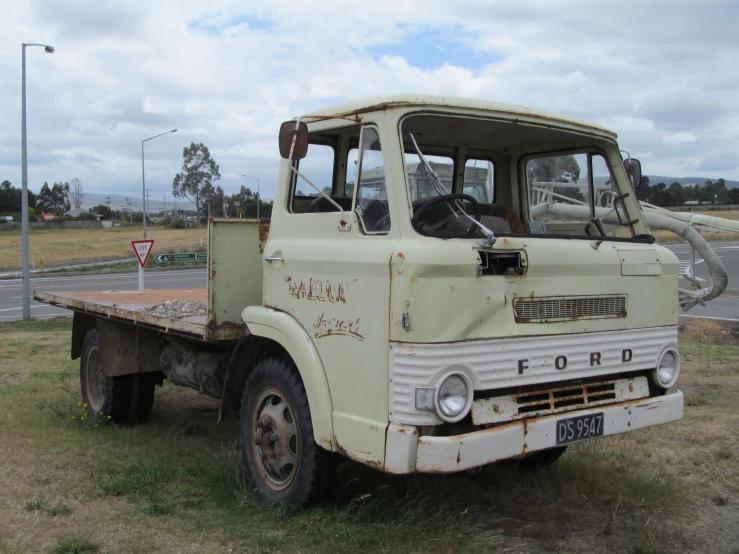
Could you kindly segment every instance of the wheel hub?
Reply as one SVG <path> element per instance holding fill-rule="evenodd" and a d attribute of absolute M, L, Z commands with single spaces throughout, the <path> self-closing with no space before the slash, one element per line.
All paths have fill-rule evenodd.
<path fill-rule="evenodd" d="M 88 401 L 91 411 L 98 413 L 102 411 L 105 401 L 106 391 L 105 387 L 106 377 L 103 371 L 102 357 L 99 348 L 92 348 L 87 352 L 86 369 L 87 391 Z"/>
<path fill-rule="evenodd" d="M 291 406 L 281 392 L 273 388 L 269 388 L 262 392 L 255 403 L 256 409 L 252 411 L 252 417 L 253 425 L 252 429 L 253 445 L 257 460 L 260 465 L 269 486 L 277 491 L 285 488 L 292 482 L 297 468 L 298 454 L 298 442 L 297 429 Z"/>

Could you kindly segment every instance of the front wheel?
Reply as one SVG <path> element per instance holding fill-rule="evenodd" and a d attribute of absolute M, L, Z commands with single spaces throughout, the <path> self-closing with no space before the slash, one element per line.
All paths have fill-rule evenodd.
<path fill-rule="evenodd" d="M 302 506 L 307 506 L 318 502 L 326 495 L 334 481 L 334 470 L 331 453 L 315 443 L 309 406 L 303 383 L 294 368 L 284 360 L 274 358 L 260 361 L 253 370 L 246 382 L 242 400 L 240 420 L 240 438 L 244 467 L 255 495 L 266 504 L 287 503 Z"/>
<path fill-rule="evenodd" d="M 567 446 L 559 446 L 561 447 L 550 448 L 550 449 L 534 452 L 521 459 L 520 462 L 524 468 L 531 469 L 548 466 L 553 464 L 563 455 L 567 448 Z"/>

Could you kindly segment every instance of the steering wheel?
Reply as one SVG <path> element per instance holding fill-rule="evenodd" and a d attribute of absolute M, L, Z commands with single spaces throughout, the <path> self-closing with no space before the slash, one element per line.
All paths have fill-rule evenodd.
<path fill-rule="evenodd" d="M 389 215 L 386 202 L 375 199 L 363 201 L 362 210 L 362 218 L 368 228 L 367 231 L 378 232 L 388 231 L 386 227 L 389 222 Z"/>
<path fill-rule="evenodd" d="M 411 220 L 413 225 L 416 229 L 420 229 L 423 224 L 421 220 L 423 215 L 429 211 L 432 207 L 439 203 L 446 203 L 451 205 L 448 207 L 450 214 L 439 222 L 433 225 L 425 225 L 431 227 L 430 231 L 434 232 L 443 227 L 454 214 L 454 209 L 451 204 L 458 200 L 468 201 L 473 205 L 475 212 L 474 219 L 479 222 L 481 218 L 481 210 L 478 201 L 473 197 L 469 195 L 460 193 L 454 193 L 431 198 L 416 209 Z M 462 206 L 454 205 L 458 210 L 460 209 L 466 212 Z M 474 224 L 470 224 L 470 227 L 466 228 L 465 232 L 469 232 Z"/>

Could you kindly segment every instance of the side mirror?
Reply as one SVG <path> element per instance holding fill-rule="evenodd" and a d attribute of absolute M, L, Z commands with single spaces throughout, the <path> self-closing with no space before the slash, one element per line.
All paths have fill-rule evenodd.
<path fill-rule="evenodd" d="M 292 160 L 298 160 L 302 159 L 307 155 L 308 143 L 308 129 L 306 124 L 302 121 L 298 126 L 296 121 L 290 120 L 281 124 L 279 135 L 279 146 L 281 158 L 290 159 L 290 153 L 293 143 L 293 138 L 296 137 L 295 144 L 292 155 Z"/>
<path fill-rule="evenodd" d="M 646 200 L 648 196 L 648 186 L 644 186 L 642 182 L 642 173 L 640 161 L 638 159 L 628 158 L 624 162 L 624 166 L 626 170 L 627 174 L 630 178 L 635 193 L 638 200 Z"/>

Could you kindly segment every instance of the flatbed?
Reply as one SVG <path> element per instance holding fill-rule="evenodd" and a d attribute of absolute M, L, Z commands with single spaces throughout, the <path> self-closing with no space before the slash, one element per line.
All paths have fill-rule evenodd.
<path fill-rule="evenodd" d="M 35 292 L 34 297 L 41 302 L 94 316 L 133 324 L 168 333 L 181 335 L 190 338 L 206 341 L 214 339 L 208 328 L 208 320 L 206 315 L 193 315 L 176 319 L 149 313 L 149 310 L 170 301 L 185 299 L 207 305 L 207 288 L 193 289 L 133 290 L 83 291 L 61 291 Z M 229 332 L 224 329 L 219 330 L 219 338 L 239 338 L 244 332 L 244 324 L 229 326 Z"/>

